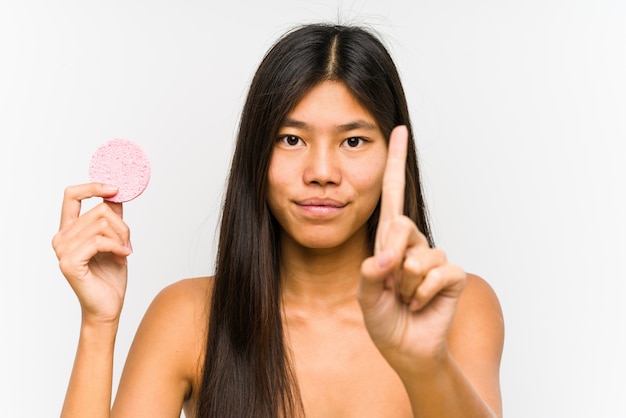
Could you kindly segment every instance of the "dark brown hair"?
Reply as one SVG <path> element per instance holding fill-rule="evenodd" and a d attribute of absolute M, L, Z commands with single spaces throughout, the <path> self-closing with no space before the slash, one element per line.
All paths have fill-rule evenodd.
<path fill-rule="evenodd" d="M 279 266 L 280 259 L 278 226 L 266 203 L 266 189 L 268 166 L 279 127 L 288 114 L 311 88 L 325 80 L 342 81 L 366 109 L 374 116 L 386 137 L 396 125 L 407 125 L 410 137 L 406 173 L 405 212 L 433 244 L 422 193 L 416 154 L 405 96 L 397 70 L 387 50 L 378 38 L 369 31 L 359 27 L 316 24 L 303 26 L 288 32 L 266 54 L 253 78 L 242 114 L 224 202 L 201 387 L 199 395 L 198 417 L 225 418 L 268 418 L 302 416 L 303 410 L 297 383 L 283 338 L 283 331 Z M 372 249 L 379 213 L 378 206 L 368 221 L 370 244 Z"/>

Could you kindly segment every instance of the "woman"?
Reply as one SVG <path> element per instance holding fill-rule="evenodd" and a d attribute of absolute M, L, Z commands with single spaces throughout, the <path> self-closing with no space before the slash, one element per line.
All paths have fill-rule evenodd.
<path fill-rule="evenodd" d="M 126 258 L 131 252 L 129 227 L 123 222 L 121 205 L 104 203 L 81 215 L 80 206 L 83 198 L 112 196 L 118 190 L 112 185 L 88 184 L 66 188 L 59 232 L 52 241 L 64 274 L 80 300 L 83 314 L 78 349 L 62 416 L 178 416 L 183 408 L 187 417 L 500 417 L 499 366 L 503 341 L 501 310 L 495 294 L 484 281 L 448 263 L 443 252 L 433 247 L 425 209 L 405 96 L 394 63 L 379 39 L 361 28 L 327 25 L 308 25 L 289 32 L 271 48 L 255 74 L 242 115 L 223 211 L 215 277 L 184 280 L 165 288 L 154 300 L 143 319 L 129 353 L 114 404 L 110 412 L 113 348 L 126 285 Z"/>

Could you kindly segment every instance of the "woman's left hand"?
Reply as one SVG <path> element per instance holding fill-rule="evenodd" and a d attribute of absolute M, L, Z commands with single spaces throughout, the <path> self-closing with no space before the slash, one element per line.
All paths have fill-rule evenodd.
<path fill-rule="evenodd" d="M 460 267 L 449 264 L 443 251 L 430 247 L 426 238 L 411 219 L 403 215 L 406 159 L 408 136 L 407 127 L 399 126 L 392 131 L 388 147 L 388 155 L 383 180 L 380 217 L 376 237 L 374 256 L 367 258 L 362 264 L 358 299 L 362 309 L 366 326 L 374 343 L 393 368 L 397 370 L 413 370 L 432 367 L 446 354 L 448 333 L 456 311 L 457 303 L 466 283 L 466 274 Z"/>

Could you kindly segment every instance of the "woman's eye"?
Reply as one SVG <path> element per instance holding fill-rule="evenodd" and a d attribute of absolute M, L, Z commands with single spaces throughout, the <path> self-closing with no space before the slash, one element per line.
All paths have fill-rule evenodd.
<path fill-rule="evenodd" d="M 359 137 L 351 137 L 346 139 L 345 138 L 344 142 L 348 147 L 355 148 L 361 146 L 365 141 L 363 138 Z"/>
<path fill-rule="evenodd" d="M 279 138 L 279 140 L 284 144 L 290 146 L 295 146 L 299 144 L 301 140 L 299 137 L 291 135 L 286 135 Z"/>

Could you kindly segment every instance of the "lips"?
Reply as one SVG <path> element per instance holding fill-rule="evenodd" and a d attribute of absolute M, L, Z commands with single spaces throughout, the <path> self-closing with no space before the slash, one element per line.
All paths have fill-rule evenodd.
<path fill-rule="evenodd" d="M 307 207 L 322 207 L 337 208 L 341 208 L 346 207 L 347 203 L 340 202 L 333 199 L 325 198 L 313 198 L 311 199 L 307 199 L 295 202 L 300 206 Z"/>
<path fill-rule="evenodd" d="M 331 217 L 340 213 L 347 203 L 328 198 L 311 198 L 298 201 L 295 202 L 298 208 L 308 217 L 312 217 L 318 219 Z"/>

